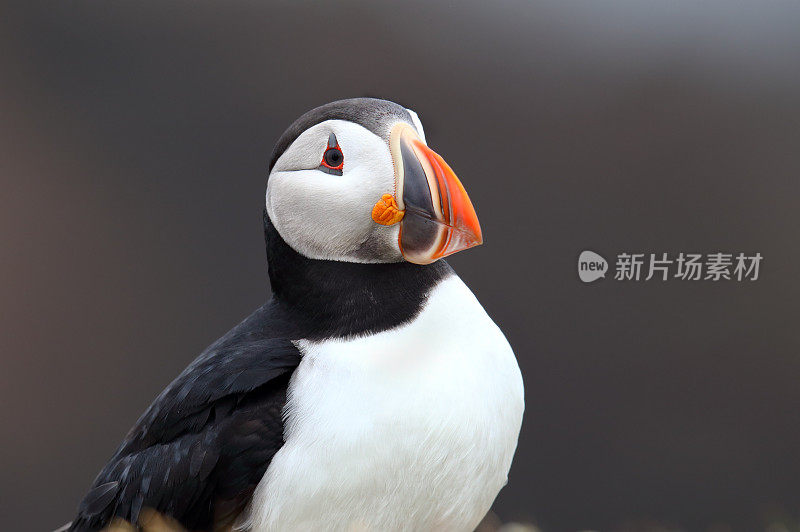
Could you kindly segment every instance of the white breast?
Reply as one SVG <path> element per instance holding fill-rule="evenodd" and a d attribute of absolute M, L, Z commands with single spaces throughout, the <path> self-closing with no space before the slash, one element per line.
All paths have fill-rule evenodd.
<path fill-rule="evenodd" d="M 461 280 L 455 274 L 436 286 L 418 317 L 406 325 L 374 335 L 319 342 L 296 342 L 304 356 L 290 383 L 287 406 L 286 443 L 275 456 L 253 497 L 246 526 L 256 531 L 323 530 L 474 530 L 505 483 L 516 445 L 523 412 L 523 385 L 517 363 L 505 338 Z"/>

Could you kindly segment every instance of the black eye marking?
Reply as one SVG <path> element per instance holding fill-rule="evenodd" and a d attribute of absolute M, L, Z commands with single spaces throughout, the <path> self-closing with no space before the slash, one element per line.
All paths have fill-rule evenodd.
<path fill-rule="evenodd" d="M 330 133 L 327 146 L 318 169 L 329 174 L 341 176 L 343 167 L 344 156 L 334 133 Z"/>

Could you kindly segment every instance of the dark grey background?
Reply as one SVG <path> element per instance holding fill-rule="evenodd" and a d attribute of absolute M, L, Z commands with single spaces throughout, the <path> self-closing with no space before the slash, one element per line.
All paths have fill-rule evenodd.
<path fill-rule="evenodd" d="M 3 3 L 0 19 L 0 365 L 0 521 L 2 530 L 47 530 L 66 522 L 91 480 L 145 406 L 195 355 L 269 296 L 260 218 L 268 157 L 275 139 L 302 111 L 331 100 L 367 94 L 393 99 L 419 111 L 431 145 L 456 169 L 478 209 L 486 244 L 450 261 L 505 332 L 519 358 L 527 389 L 527 413 L 509 484 L 494 506 L 501 519 L 536 522 L 547 531 L 642 529 L 655 521 L 691 530 L 758 530 L 770 519 L 789 519 L 800 511 L 798 269 L 800 86 L 800 4 L 789 2 L 667 2 L 618 0 L 601 2 L 414 3 L 96 2 Z M 579 283 L 575 258 L 585 248 L 613 257 L 617 252 L 759 252 L 765 257 L 758 282 Z"/>

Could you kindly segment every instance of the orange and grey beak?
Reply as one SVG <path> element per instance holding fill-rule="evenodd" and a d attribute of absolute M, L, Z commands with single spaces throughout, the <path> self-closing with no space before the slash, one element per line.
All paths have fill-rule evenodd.
<path fill-rule="evenodd" d="M 399 243 L 402 255 L 409 263 L 428 264 L 459 251 L 482 244 L 481 229 L 473 206 L 462 184 L 443 158 L 425 145 L 411 126 L 401 122 L 392 129 L 390 140 L 390 147 L 395 166 L 397 209 L 403 213 L 400 224 Z"/>

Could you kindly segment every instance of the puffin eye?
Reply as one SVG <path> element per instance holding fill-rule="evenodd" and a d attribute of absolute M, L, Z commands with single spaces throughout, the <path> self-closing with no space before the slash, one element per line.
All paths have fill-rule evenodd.
<path fill-rule="evenodd" d="M 343 154 L 339 148 L 328 148 L 325 152 L 323 158 L 326 165 L 332 168 L 337 168 L 341 166 L 343 162 Z"/>
<path fill-rule="evenodd" d="M 343 153 L 337 142 L 335 134 L 331 133 L 329 137 L 327 146 L 318 169 L 327 173 L 341 176 L 343 167 L 344 157 Z"/>

